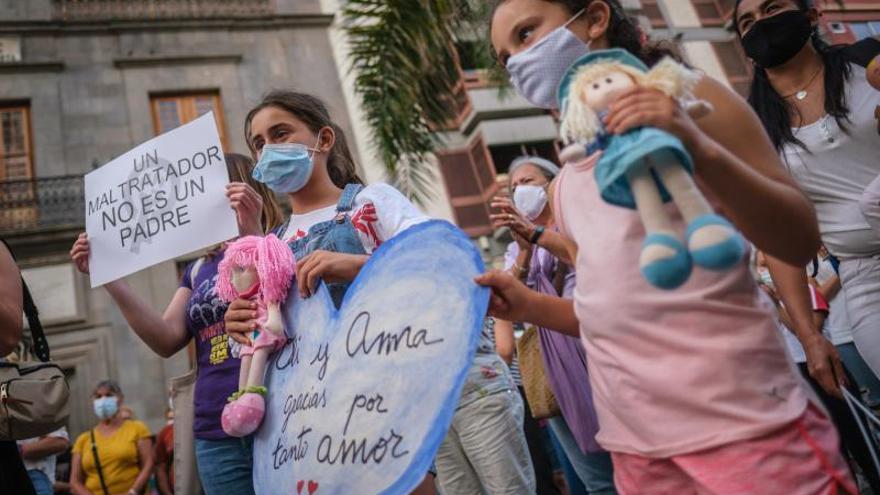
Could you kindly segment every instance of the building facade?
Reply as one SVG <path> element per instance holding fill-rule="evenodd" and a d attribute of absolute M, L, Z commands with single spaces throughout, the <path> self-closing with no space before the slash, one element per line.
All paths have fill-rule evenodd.
<path fill-rule="evenodd" d="M 224 150 L 248 154 L 242 131 L 245 113 L 271 88 L 293 88 L 322 97 L 344 130 L 351 130 L 339 76 L 328 32 L 333 18 L 317 0 L 0 0 L 0 235 L 11 243 L 40 309 L 54 358 L 67 370 L 73 393 L 71 432 L 77 434 L 94 423 L 89 396 L 93 384 L 106 377 L 118 379 L 135 414 L 156 431 L 164 423 L 168 380 L 189 370 L 191 359 L 186 350 L 167 360 L 157 356 L 135 336 L 103 289 L 90 290 L 87 277 L 75 271 L 67 254 L 77 234 L 83 230 L 82 175 L 140 143 L 209 111 L 215 112 Z M 127 278 L 136 291 L 158 310 L 163 311 L 176 289 L 183 259 L 158 265 Z"/>

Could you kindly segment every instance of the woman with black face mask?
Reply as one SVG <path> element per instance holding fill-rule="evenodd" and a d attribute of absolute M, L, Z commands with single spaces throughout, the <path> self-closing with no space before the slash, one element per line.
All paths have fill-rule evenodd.
<path fill-rule="evenodd" d="M 880 142 L 874 112 L 880 105 L 880 93 L 869 85 L 864 66 L 876 51 L 880 53 L 880 41 L 871 40 L 847 47 L 830 47 L 818 33 L 819 13 L 808 0 L 738 0 L 735 12 L 735 25 L 746 54 L 756 64 L 749 99 L 786 166 L 815 206 L 823 242 L 831 253 L 840 259 L 839 273 L 857 348 L 876 374 L 880 374 L 880 237 L 865 220 L 866 209 L 879 207 L 860 203 L 866 186 L 880 174 Z M 833 359 L 838 370 L 839 357 L 810 321 L 810 307 L 804 270 L 769 258 L 768 263 L 782 300 L 794 320 L 795 331 L 806 349 L 810 371 L 828 393 L 840 395 L 815 373 L 820 360 Z"/>

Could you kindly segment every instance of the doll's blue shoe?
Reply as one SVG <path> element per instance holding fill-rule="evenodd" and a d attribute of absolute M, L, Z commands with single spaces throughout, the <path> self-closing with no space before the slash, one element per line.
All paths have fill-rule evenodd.
<path fill-rule="evenodd" d="M 725 270 L 731 268 L 744 258 L 745 250 L 744 242 L 740 235 L 729 221 L 714 213 L 710 213 L 697 217 L 688 225 L 686 234 L 689 247 L 692 246 L 692 238 L 700 229 L 711 226 L 718 226 L 729 232 L 720 235 L 717 242 L 695 249 L 691 247 L 690 255 L 696 265 L 711 270 Z"/>
<path fill-rule="evenodd" d="M 649 233 L 644 240 L 642 250 L 654 245 L 664 246 L 674 251 L 672 256 L 662 258 L 641 266 L 641 273 L 650 284 L 656 287 L 667 290 L 676 288 L 684 283 L 689 277 L 692 267 L 691 258 L 684 244 L 674 236 L 663 233 Z"/>

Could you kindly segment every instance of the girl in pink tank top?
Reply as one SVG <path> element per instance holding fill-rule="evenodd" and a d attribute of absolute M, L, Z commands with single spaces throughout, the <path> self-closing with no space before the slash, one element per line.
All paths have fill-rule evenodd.
<path fill-rule="evenodd" d="M 529 291 L 509 275 L 492 271 L 477 280 L 493 289 L 490 312 L 507 320 L 526 321 L 582 337 L 601 431 L 596 440 L 613 455 L 619 493 L 685 493 L 808 494 L 856 492 L 839 450 L 836 434 L 823 411 L 809 403 L 807 393 L 789 361 L 770 314 L 759 303 L 756 285 L 744 259 L 729 271 L 713 272 L 699 269 L 677 290 L 666 291 L 650 286 L 640 274 L 637 261 L 645 233 L 636 211 L 611 205 L 601 199 L 592 169 L 601 151 L 580 162 L 565 164 L 552 195 L 557 226 L 576 244 L 577 283 L 573 302 Z M 603 124 L 612 134 L 643 126 L 658 127 L 678 137 L 692 156 L 702 190 L 759 249 L 796 266 L 809 260 L 818 245 L 817 221 L 809 204 L 780 166 L 773 148 L 748 106 L 720 84 L 704 77 L 694 90 L 695 96 L 711 103 L 715 110 L 696 124 L 672 99 L 646 88 L 629 89 L 613 103 Z M 505 65 L 518 92 L 537 106 L 554 107 L 555 89 L 568 66 L 591 48 L 625 47 L 650 64 L 659 57 L 626 34 L 638 32 L 623 15 L 617 0 L 502 0 L 492 13 L 491 39 L 499 60 Z M 683 220 L 674 207 L 666 205 L 674 230 L 684 230 Z"/>

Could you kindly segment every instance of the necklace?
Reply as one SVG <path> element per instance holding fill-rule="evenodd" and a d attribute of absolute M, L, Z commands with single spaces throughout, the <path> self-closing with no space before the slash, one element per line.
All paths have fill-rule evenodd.
<path fill-rule="evenodd" d="M 809 88 L 818 75 L 822 70 L 824 66 L 820 66 L 814 73 L 803 87 L 804 88 L 794 93 L 788 94 L 782 98 L 787 99 L 793 96 L 800 101 L 804 100 L 808 96 L 807 88 Z"/>

